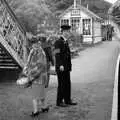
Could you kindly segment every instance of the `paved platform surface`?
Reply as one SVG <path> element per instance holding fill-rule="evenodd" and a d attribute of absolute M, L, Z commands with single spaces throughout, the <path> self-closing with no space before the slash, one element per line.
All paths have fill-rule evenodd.
<path fill-rule="evenodd" d="M 47 102 L 50 107 L 50 111 L 47 113 L 42 113 L 38 116 L 37 120 L 110 120 L 111 116 L 112 106 L 113 91 L 114 85 L 115 70 L 118 53 L 120 52 L 119 41 L 116 40 L 108 42 L 104 42 L 98 45 L 93 46 L 95 47 L 90 47 L 80 52 L 78 56 L 72 60 L 73 66 L 73 70 L 71 74 L 72 88 L 72 97 L 74 101 L 78 102 L 78 106 L 70 106 L 66 108 L 59 108 L 55 106 L 57 89 L 57 80 L 56 76 L 51 76 L 50 86 L 49 86 L 47 94 Z M 32 120 L 32 119 L 29 115 L 32 110 L 32 98 L 27 89 L 22 89 L 17 86 L 16 87 L 15 81 L 11 83 L 8 78 L 8 82 L 5 83 L 3 82 L 0 83 L 0 120 Z"/>

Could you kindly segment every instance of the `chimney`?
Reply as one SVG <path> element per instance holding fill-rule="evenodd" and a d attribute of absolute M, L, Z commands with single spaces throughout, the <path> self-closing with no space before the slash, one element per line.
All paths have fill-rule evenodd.
<path fill-rule="evenodd" d="M 76 8 L 76 0 L 74 0 L 74 8 Z"/>
<path fill-rule="evenodd" d="M 80 1 L 80 6 L 81 4 L 81 0 Z"/>
<path fill-rule="evenodd" d="M 87 3 L 87 9 L 89 9 L 89 5 Z"/>

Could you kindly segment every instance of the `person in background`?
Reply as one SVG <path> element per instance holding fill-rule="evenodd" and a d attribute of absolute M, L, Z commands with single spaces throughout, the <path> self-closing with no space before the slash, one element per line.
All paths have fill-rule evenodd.
<path fill-rule="evenodd" d="M 50 107 L 46 106 L 45 95 L 45 87 L 47 83 L 47 63 L 46 56 L 42 48 L 41 47 L 41 43 L 39 42 L 38 41 L 36 37 L 34 37 L 34 39 L 33 37 L 31 41 L 32 43 L 32 49 L 30 51 L 28 58 L 27 63 L 23 71 L 25 72 L 23 73 L 26 73 L 30 81 L 32 81 L 32 84 L 30 89 L 29 90 L 29 91 L 33 97 L 33 111 L 31 115 L 33 117 L 38 116 L 39 114 L 39 110 L 38 106 L 40 105 L 40 108 L 42 112 L 48 112 L 49 108 Z"/>
<path fill-rule="evenodd" d="M 69 46 L 67 41 L 64 36 L 64 30 L 61 35 L 60 35 L 58 40 L 55 41 L 54 47 L 55 51 L 54 49 L 55 59 L 56 62 L 55 67 L 56 71 L 58 80 L 57 98 L 56 105 L 61 107 L 65 107 L 69 105 L 75 105 L 78 103 L 73 103 L 71 99 L 71 88 L 70 73 L 72 69 L 71 58 L 71 54 Z"/>
<path fill-rule="evenodd" d="M 51 65 L 54 66 L 54 62 L 52 52 L 51 44 L 47 41 L 47 37 L 44 35 L 40 36 L 39 36 L 38 40 L 39 39 L 40 42 L 41 40 L 41 45 L 46 55 L 47 63 L 47 76 L 48 82 L 46 86 L 47 87 L 48 87 L 50 78 L 50 67 Z"/>

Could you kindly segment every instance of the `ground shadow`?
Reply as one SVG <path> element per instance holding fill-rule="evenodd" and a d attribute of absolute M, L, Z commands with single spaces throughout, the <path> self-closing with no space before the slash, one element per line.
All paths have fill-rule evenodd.
<path fill-rule="evenodd" d="M 18 77 L 21 72 L 21 69 L 1 69 L 0 72 L 0 83 L 1 83 L 8 82 L 6 83 L 15 82 L 16 81 Z"/>

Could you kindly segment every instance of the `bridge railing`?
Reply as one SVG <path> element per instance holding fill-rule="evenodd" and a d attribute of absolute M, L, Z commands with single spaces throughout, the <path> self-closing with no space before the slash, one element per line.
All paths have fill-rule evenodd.
<path fill-rule="evenodd" d="M 27 59 L 27 42 L 26 33 L 22 26 L 20 24 L 18 20 L 8 4 L 5 0 L 0 0 L 0 37 L 1 35 L 0 40 L 1 43 L 11 55 L 18 63 L 21 67 L 23 67 Z"/>

